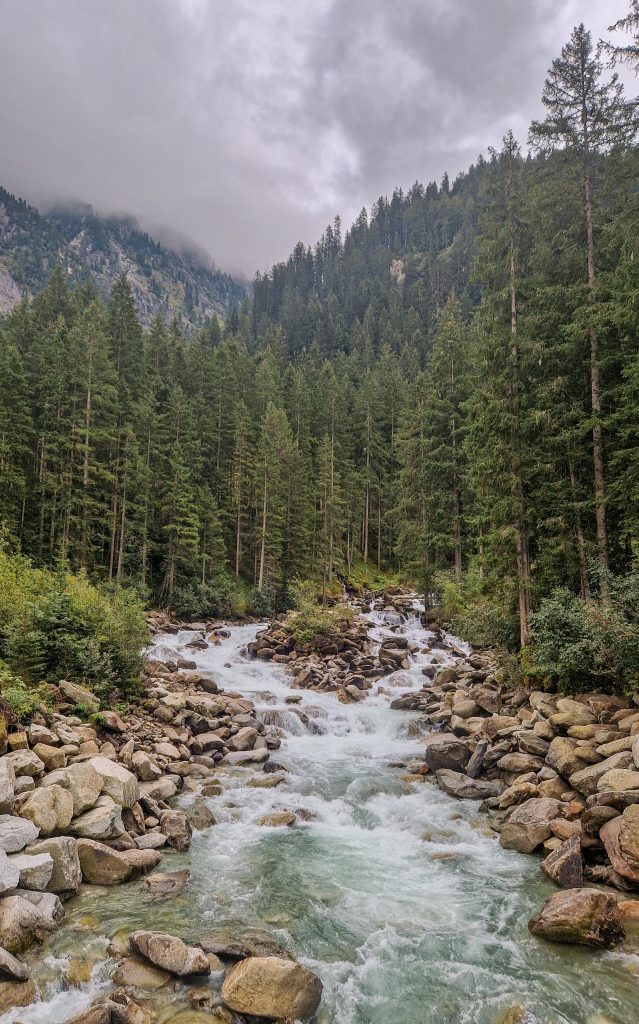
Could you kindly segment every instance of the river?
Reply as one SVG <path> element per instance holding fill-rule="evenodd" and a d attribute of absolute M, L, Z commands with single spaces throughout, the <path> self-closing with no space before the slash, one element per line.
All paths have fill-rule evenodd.
<path fill-rule="evenodd" d="M 429 782 L 406 784 L 406 764 L 422 750 L 417 715 L 390 710 L 392 695 L 423 685 L 422 669 L 434 656 L 423 652 L 412 657 L 410 670 L 381 680 L 385 693 L 373 693 L 362 703 L 343 706 L 331 695 L 291 689 L 286 671 L 274 664 L 247 659 L 241 652 L 258 627 L 236 626 L 220 645 L 187 654 L 223 686 L 253 699 L 261 719 L 283 729 L 282 747 L 271 756 L 288 769 L 285 783 L 275 789 L 247 788 L 252 769 L 221 770 L 222 794 L 208 800 L 218 824 L 195 837 L 189 854 L 164 858 L 163 871 L 186 865 L 193 879 L 180 897 L 151 903 L 139 883 L 111 889 L 87 889 L 67 905 L 67 923 L 42 952 L 28 958 L 50 982 L 45 1002 L 1 1017 L 2 1024 L 59 1024 L 108 988 L 105 938 L 120 928 L 148 927 L 195 939 L 204 932 L 264 928 L 323 978 L 324 995 L 318 1019 L 323 1024 L 514 1024 L 625 1024 L 639 1020 L 639 955 L 546 945 L 528 935 L 527 919 L 554 887 L 542 879 L 537 858 L 503 850 L 474 804 L 451 799 Z M 77 989 L 61 989 L 59 977 L 70 950 L 95 964 L 90 984 Z M 272 828 L 255 825 L 261 814 L 283 810 L 296 811 L 299 820 L 294 828 Z M 399 628 L 410 641 L 426 647 L 429 637 L 415 616 Z M 177 650 L 194 636 L 191 632 L 157 638 L 156 650 Z M 377 640 L 390 632 L 384 613 L 371 612 Z M 284 699 L 301 694 L 303 718 Z"/>

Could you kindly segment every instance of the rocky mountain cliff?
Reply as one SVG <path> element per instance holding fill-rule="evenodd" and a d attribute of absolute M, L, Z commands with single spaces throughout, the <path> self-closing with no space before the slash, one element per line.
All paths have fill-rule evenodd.
<path fill-rule="evenodd" d="M 18 302 L 23 292 L 34 293 L 45 284 L 55 264 L 60 263 L 75 285 L 88 280 L 104 295 L 108 294 L 117 276 L 126 271 L 141 319 L 147 324 L 158 313 L 168 317 L 175 316 L 184 327 L 197 326 L 213 315 L 225 318 L 230 308 L 241 302 L 246 292 L 246 285 L 216 269 L 210 260 L 195 252 L 177 251 L 156 241 L 131 219 L 99 217 L 88 205 L 76 205 L 72 208 L 54 209 L 45 215 L 0 187 L 0 313 L 6 312 Z"/>

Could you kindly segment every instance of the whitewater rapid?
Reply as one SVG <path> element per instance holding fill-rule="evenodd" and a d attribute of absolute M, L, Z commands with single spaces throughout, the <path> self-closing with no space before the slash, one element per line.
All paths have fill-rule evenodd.
<path fill-rule="evenodd" d="M 430 651 L 431 635 L 422 628 L 416 615 L 395 628 L 382 611 L 369 613 L 376 641 L 397 631 L 420 650 L 410 658 L 410 669 L 385 677 L 363 703 L 342 706 L 333 695 L 294 689 L 283 667 L 247 658 L 243 652 L 259 626 L 235 626 L 219 645 L 183 652 L 223 687 L 253 699 L 260 720 L 281 730 L 281 747 L 270 756 L 287 769 L 284 783 L 273 789 L 247 787 L 257 769 L 220 769 L 221 795 L 206 799 L 218 824 L 195 837 L 189 853 L 164 859 L 163 870 L 188 865 L 193 879 L 179 898 L 150 904 L 139 883 L 112 889 L 89 889 L 66 906 L 68 925 L 59 932 L 46 955 L 49 985 L 44 1003 L 0 1017 L 1 1023 L 60 1024 L 109 988 L 105 937 L 136 926 L 165 930 L 193 939 L 206 932 L 265 929 L 321 977 L 325 990 L 318 1020 L 322 1024 L 498 1024 L 628 1024 L 639 1019 L 639 958 L 633 952 L 609 953 L 543 944 L 528 934 L 527 919 L 553 888 L 541 875 L 537 858 L 503 850 L 473 803 L 450 799 L 429 781 L 406 783 L 407 765 L 424 750 L 418 715 L 390 710 L 390 702 L 398 693 L 422 687 L 424 666 L 452 662 L 452 652 Z M 91 984 L 66 991 L 60 983 L 60 966 L 79 949 L 95 963 Z M 158 637 L 153 653 L 169 656 L 186 647 L 194 633 Z M 293 811 L 298 819 L 293 828 L 258 826 L 262 814 Z M 298 706 L 285 703 L 291 695 L 302 698 Z"/>

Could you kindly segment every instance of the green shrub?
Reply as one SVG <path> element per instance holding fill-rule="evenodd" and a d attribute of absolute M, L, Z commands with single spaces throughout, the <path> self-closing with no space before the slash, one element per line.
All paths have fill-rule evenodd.
<path fill-rule="evenodd" d="M 51 700 L 45 687 L 27 687 L 23 680 L 14 674 L 6 663 L 0 661 L 0 692 L 6 700 L 19 721 L 26 721 L 34 711 L 38 709 L 42 704 L 46 704 Z"/>
<path fill-rule="evenodd" d="M 289 616 L 287 623 L 296 642 L 304 644 L 309 644 L 319 637 L 329 637 L 338 635 L 344 623 L 351 623 L 355 617 L 355 612 L 349 606 L 342 604 L 330 607 L 320 605 L 304 600 L 299 603 L 298 609 Z"/>
<path fill-rule="evenodd" d="M 54 573 L 33 568 L 25 558 L 0 551 L 0 654 L 10 670 L 29 690 L 37 686 L 42 679 L 55 683 L 65 677 L 85 684 L 104 697 L 115 691 L 127 695 L 139 688 L 138 672 L 141 666 L 141 652 L 148 642 L 148 631 L 141 602 L 137 596 L 126 590 L 93 586 L 82 572 L 75 575 L 63 570 Z"/>
<path fill-rule="evenodd" d="M 212 583 L 193 582 L 178 588 L 174 592 L 171 602 L 172 609 L 178 616 L 188 619 L 231 617 L 242 613 L 244 605 L 243 597 L 240 588 L 234 580 L 226 578 Z"/>
<path fill-rule="evenodd" d="M 543 683 L 573 692 L 594 687 L 617 693 L 635 693 L 639 685 L 639 572 L 617 577 L 605 573 L 608 595 L 605 600 L 586 603 L 566 589 L 560 588 L 543 600 L 531 619 L 531 644 L 524 654 L 527 673 Z"/>
<path fill-rule="evenodd" d="M 464 640 L 478 647 L 498 646 L 510 652 L 517 650 L 519 634 L 515 588 L 502 580 L 484 579 L 475 568 L 471 568 L 465 575 L 460 585 L 449 574 L 437 573 L 433 579 L 434 596 L 441 607 L 442 617 L 447 629 Z"/>

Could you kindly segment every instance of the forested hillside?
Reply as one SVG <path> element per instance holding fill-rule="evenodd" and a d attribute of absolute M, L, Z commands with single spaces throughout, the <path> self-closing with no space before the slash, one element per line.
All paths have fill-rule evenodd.
<path fill-rule="evenodd" d="M 313 249 L 298 245 L 289 260 L 255 279 L 252 304 L 186 339 L 177 325 L 157 316 L 146 329 L 136 314 L 131 282 L 120 275 L 105 303 L 87 282 L 71 292 L 60 269 L 32 302 L 23 301 L 5 318 L 0 335 L 0 510 L 8 539 L 43 564 L 65 559 L 104 579 L 133 582 L 158 600 L 193 611 L 220 604 L 238 580 L 285 604 L 291 580 L 312 577 L 325 584 L 357 563 L 399 571 L 436 596 L 475 633 L 514 647 L 528 639 L 531 617 L 552 614 L 570 641 L 585 628 L 581 616 L 589 598 L 606 597 L 620 630 L 637 608 L 636 562 L 639 533 L 639 354 L 636 245 L 639 229 L 639 159 L 635 144 L 636 112 L 580 27 L 550 71 L 543 96 L 547 117 L 531 127 L 529 156 L 523 156 L 513 136 L 455 181 L 401 189 L 364 212 L 344 235 L 337 220 Z"/>
<path fill-rule="evenodd" d="M 21 199 L 0 188 L 0 313 L 6 312 L 19 301 L 22 292 L 35 293 L 45 285 L 54 267 L 60 265 L 73 286 L 89 281 L 102 297 L 106 298 L 119 275 L 125 272 L 130 284 L 137 312 L 142 322 L 148 325 L 155 314 L 176 318 L 186 328 L 200 325 L 213 315 L 225 317 L 230 307 L 242 301 L 246 291 L 243 284 L 214 268 L 210 260 L 186 251 L 179 252 L 162 245 L 140 229 L 132 219 L 102 218 L 86 205 L 54 209 L 44 216 Z"/>

